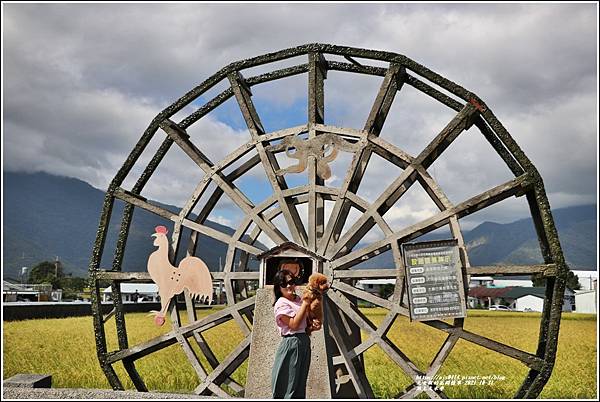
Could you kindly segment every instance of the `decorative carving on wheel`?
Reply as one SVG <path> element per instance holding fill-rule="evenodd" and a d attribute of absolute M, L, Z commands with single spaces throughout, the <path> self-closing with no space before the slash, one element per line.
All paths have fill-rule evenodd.
<path fill-rule="evenodd" d="M 281 145 L 285 146 L 285 152 L 287 156 L 298 160 L 298 164 L 277 171 L 276 174 L 280 176 L 289 173 L 301 173 L 306 169 L 309 157 L 314 157 L 317 164 L 317 174 L 321 179 L 326 180 L 331 177 L 331 169 L 329 163 L 335 160 L 338 154 L 339 150 L 350 152 L 355 152 L 358 146 L 330 133 L 326 133 L 305 141 L 298 136 L 284 138 Z M 294 153 L 289 153 L 292 148 L 296 149 Z"/>

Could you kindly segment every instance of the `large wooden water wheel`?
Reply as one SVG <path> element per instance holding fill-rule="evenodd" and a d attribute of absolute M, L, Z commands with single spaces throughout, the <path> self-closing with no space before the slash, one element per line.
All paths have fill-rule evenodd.
<path fill-rule="evenodd" d="M 431 386 L 417 387 L 418 378 L 437 374 L 459 339 L 520 361 L 529 371 L 515 395 L 516 399 L 537 397 L 549 378 L 554 365 L 567 270 L 543 184 L 537 170 L 481 98 L 401 54 L 321 44 L 309 44 L 229 64 L 154 117 L 107 190 L 90 265 L 97 353 L 103 370 L 114 389 L 123 389 L 123 382 L 112 367 L 120 361 L 138 391 L 147 391 L 143 376 L 137 371 L 135 361 L 179 342 L 200 381 L 195 393 L 215 396 L 243 395 L 244 386 L 230 376 L 248 357 L 252 334 L 254 299 L 246 284 L 259 281 L 259 272 L 250 269 L 249 260 L 267 250 L 257 239 L 263 233 L 277 246 L 291 241 L 323 260 L 322 270 L 333 284 L 327 299 L 325 331 L 332 341 L 331 365 L 340 367 L 357 397 L 373 397 L 372 387 L 365 373 L 364 353 L 376 344 L 413 381 L 398 397 L 415 397 L 422 392 L 433 398 L 444 397 L 444 392 Z M 519 275 L 542 274 L 546 279 L 546 291 L 536 353 L 530 353 L 463 329 L 467 318 L 419 322 L 445 334 L 445 340 L 426 370 L 420 370 L 402 350 L 403 346 L 390 341 L 387 334 L 397 317 L 410 314 L 404 298 L 406 286 L 402 245 L 447 224 L 461 252 L 463 282 L 466 286 L 471 275 Z M 183 240 L 188 242 L 183 252 L 193 255 L 199 234 L 210 237 L 229 245 L 224 265 L 212 278 L 225 286 L 226 307 L 198 320 L 191 299 L 186 295 L 188 322 L 185 326 L 178 319 L 176 302 L 171 304 L 171 331 L 141 344 L 129 345 L 119 286 L 122 281 L 149 280 L 147 272 L 122 272 L 121 266 L 134 208 L 142 208 L 172 222 L 172 246 L 175 251 Z M 539 266 L 475 266 L 469 264 L 459 224 L 460 219 L 510 197 L 526 196 L 545 263 Z M 515 178 L 458 203 L 452 203 L 427 170 L 462 132 L 474 125 L 513 173 Z M 411 155 L 379 136 L 393 101 L 407 85 L 457 112 L 440 133 L 416 155 Z M 339 128 L 324 123 L 324 81 L 329 70 L 384 77 L 363 129 Z M 308 114 L 306 124 L 266 133 L 253 102 L 251 88 L 262 83 L 308 73 Z M 147 201 L 140 193 L 171 146 L 180 147 L 204 176 L 178 214 Z M 237 101 L 250 134 L 247 142 L 219 161 L 210 161 L 186 130 L 231 97 Z M 440 209 L 436 215 L 398 231 L 391 230 L 385 214 L 417 181 Z M 360 197 L 357 192 L 374 153 L 397 166 L 401 172 L 372 203 Z M 236 323 L 244 337 L 225 358 L 218 360 L 202 333 L 228 321 Z M 204 223 L 221 197 L 226 197 L 244 212 L 244 219 L 233 234 L 226 234 Z M 272 188 L 272 195 L 256 206 L 235 184 L 255 166 L 262 168 Z M 100 309 L 100 280 L 112 280 L 114 310 L 119 346 L 117 350 L 108 350 L 105 332 L 107 318 Z M 126 202 L 111 269 L 101 269 L 100 264 L 115 199 Z M 295 149 L 309 177 L 306 185 L 289 187 L 275 155 Z M 326 147 L 353 154 L 340 187 L 327 186 Z M 151 139 L 162 135 L 165 140 L 131 189 L 120 187 Z M 396 278 L 392 297 L 383 299 L 353 285 L 357 279 Z M 307 55 L 306 63 L 244 78 L 243 70 L 303 55 Z M 228 88 L 178 122 L 171 118 L 219 83 L 225 82 Z M 391 250 L 395 266 L 379 269 L 356 268 L 364 260 Z M 363 300 L 386 310 L 383 320 L 375 325 L 357 306 Z M 364 236 L 375 226 L 383 232 L 383 239 L 361 247 Z M 343 232 L 351 208 L 361 213 Z M 298 208 L 305 203 L 308 213 L 304 223 Z M 356 329 L 353 337 L 344 336 L 343 327 Z M 197 353 L 202 353 L 211 367 L 201 364 Z M 203 196 L 211 184 L 217 185 L 208 198 Z M 183 239 L 183 228 L 191 229 L 191 237 Z M 330 212 L 326 218 L 324 202 L 330 202 Z"/>

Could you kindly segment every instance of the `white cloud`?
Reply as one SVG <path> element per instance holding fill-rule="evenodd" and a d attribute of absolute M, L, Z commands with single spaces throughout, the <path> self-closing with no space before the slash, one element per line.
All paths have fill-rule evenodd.
<path fill-rule="evenodd" d="M 321 42 L 397 52 L 407 56 L 479 95 L 492 109 L 542 174 L 553 208 L 596 201 L 597 97 L 597 6 L 592 4 L 271 4 L 10 4 L 3 5 L 4 169 L 46 172 L 77 177 L 105 189 L 155 114 L 217 71 L 233 61 L 311 42 Z M 505 181 L 506 171 L 485 142 L 466 132 L 430 171 L 442 184 L 453 202 Z M 403 88 L 385 126 L 385 138 L 416 155 L 453 115 L 410 88 Z M 362 128 L 381 79 L 331 72 L 326 84 L 327 119 Z M 171 150 L 143 194 L 163 202 L 182 204 L 200 179 L 197 167 L 179 150 Z M 215 163 L 249 137 L 231 121 L 208 115 L 189 130 L 193 140 Z M 256 101 L 264 108 L 282 112 L 306 95 L 305 78 L 289 81 L 290 85 L 267 85 L 256 88 Z M 528 213 L 520 201 L 480 214 L 472 219 L 517 219 Z M 159 131 L 126 183 L 134 182 L 165 134 Z M 425 211 L 417 203 L 387 214 L 419 218 Z M 363 183 L 363 193 L 376 196 L 382 190 L 376 180 Z M 339 184 L 346 172 L 337 170 L 332 185 Z M 374 169 L 375 176 L 389 174 L 383 166 Z M 191 112 L 191 105 L 176 117 Z M 258 68 L 244 75 L 258 74 Z"/>

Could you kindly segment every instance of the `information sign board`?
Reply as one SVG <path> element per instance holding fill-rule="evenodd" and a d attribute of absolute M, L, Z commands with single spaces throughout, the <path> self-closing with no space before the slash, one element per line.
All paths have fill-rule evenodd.
<path fill-rule="evenodd" d="M 440 319 L 466 317 L 466 304 L 462 268 L 457 239 L 404 244 L 402 244 L 403 252 L 405 262 L 410 316 L 411 320 L 422 321 Z"/>

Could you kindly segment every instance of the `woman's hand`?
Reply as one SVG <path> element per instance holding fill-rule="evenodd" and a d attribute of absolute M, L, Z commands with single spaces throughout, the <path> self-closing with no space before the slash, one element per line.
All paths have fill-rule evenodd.
<path fill-rule="evenodd" d="M 320 330 L 322 326 L 321 322 L 319 320 L 315 319 L 313 319 L 311 329 L 314 331 Z"/>

